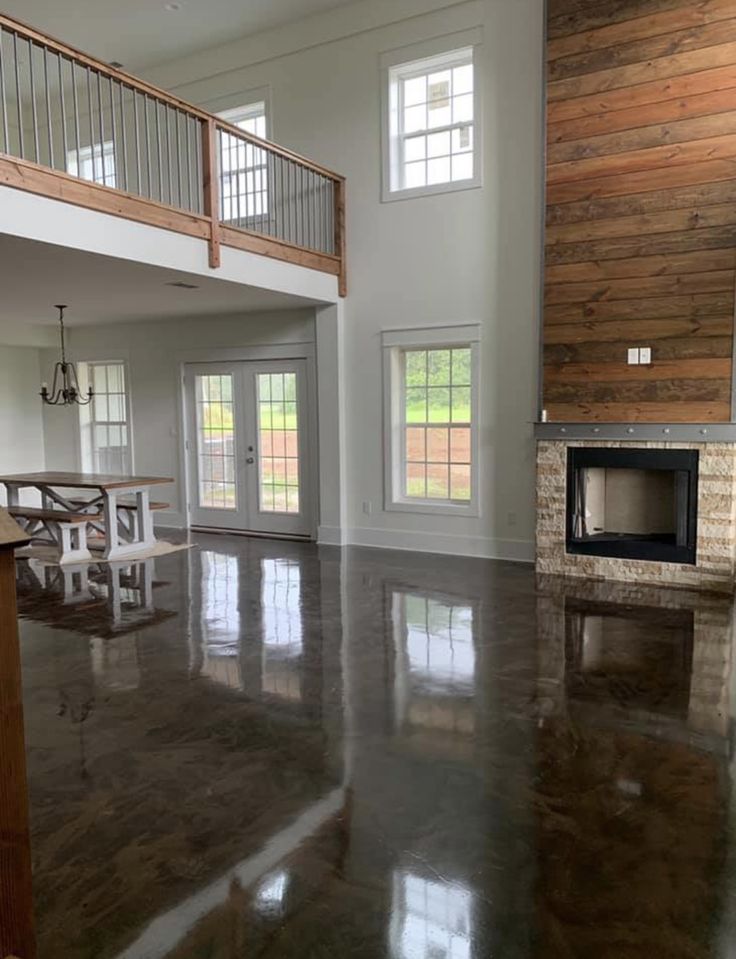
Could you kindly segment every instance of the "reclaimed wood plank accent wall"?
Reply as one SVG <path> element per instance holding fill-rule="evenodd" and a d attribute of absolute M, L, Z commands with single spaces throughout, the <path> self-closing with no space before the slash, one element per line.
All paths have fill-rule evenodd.
<path fill-rule="evenodd" d="M 736 0 L 548 0 L 546 272 L 543 332 L 544 360 L 543 404 L 551 422 L 730 422 L 736 268 Z M 628 365 L 628 349 L 651 347 L 651 364 Z"/>

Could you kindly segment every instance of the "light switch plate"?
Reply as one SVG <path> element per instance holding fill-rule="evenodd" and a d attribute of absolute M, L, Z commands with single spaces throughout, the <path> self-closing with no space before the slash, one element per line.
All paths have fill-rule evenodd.
<path fill-rule="evenodd" d="M 639 353 L 639 360 L 640 364 L 649 365 L 652 361 L 652 352 L 651 348 L 640 348 Z"/>
<path fill-rule="evenodd" d="M 640 361 L 640 350 L 637 348 L 630 348 L 628 351 L 628 365 L 639 365 Z"/>

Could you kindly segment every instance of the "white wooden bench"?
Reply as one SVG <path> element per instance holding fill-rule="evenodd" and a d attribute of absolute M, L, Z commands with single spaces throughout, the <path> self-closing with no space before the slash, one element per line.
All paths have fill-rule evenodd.
<path fill-rule="evenodd" d="M 92 558 L 87 543 L 87 527 L 90 517 L 82 513 L 75 513 L 62 510 L 45 509 L 32 507 L 10 506 L 7 511 L 19 524 L 34 543 L 55 545 L 59 551 L 59 564 L 86 562 Z"/>

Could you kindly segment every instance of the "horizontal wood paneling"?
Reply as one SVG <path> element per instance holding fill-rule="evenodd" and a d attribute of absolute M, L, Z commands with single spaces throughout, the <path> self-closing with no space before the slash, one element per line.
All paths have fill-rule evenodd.
<path fill-rule="evenodd" d="M 736 0 L 701 0 L 701 2 L 688 4 L 648 15 L 641 15 L 636 18 L 571 34 L 563 38 L 551 39 L 548 46 L 548 57 L 550 61 L 578 53 L 612 47 L 632 47 L 638 40 L 662 37 L 689 28 L 695 28 L 736 17 Z"/>
<path fill-rule="evenodd" d="M 711 250 L 665 256 L 653 256 L 604 261 L 591 261 L 549 266 L 546 271 L 547 284 L 567 282 L 579 282 L 623 278 L 673 275 L 736 269 L 736 249 L 724 249 L 722 250 Z"/>
<path fill-rule="evenodd" d="M 579 93 L 571 98 L 560 96 L 557 100 L 548 98 L 547 112 L 550 124 L 581 117 L 596 116 L 605 113 L 669 101 L 677 97 L 683 98 L 721 90 L 734 89 L 734 72 L 732 66 L 720 66 L 715 69 L 712 62 L 705 61 L 701 71 L 649 82 L 641 82 L 632 86 L 624 86 L 620 89 L 610 88 L 586 96 Z"/>
<path fill-rule="evenodd" d="M 549 143 L 554 143 L 642 128 L 656 124 L 671 123 L 680 119 L 714 116 L 719 113 L 733 111 L 736 83 L 731 86 L 702 93 L 635 106 L 628 109 L 612 110 L 598 114 L 587 114 L 548 124 L 547 136 Z"/>
<path fill-rule="evenodd" d="M 547 222 L 544 333 L 544 405 L 552 421 L 730 421 L 736 264 L 736 0 L 548 0 L 548 95 Z M 652 365 L 628 366 L 626 354 L 630 346 L 652 346 Z"/>
<path fill-rule="evenodd" d="M 706 47 L 736 40 L 736 22 L 729 20 L 713 22 L 701 27 L 685 29 L 678 32 L 643 39 L 637 42 L 609 47 L 585 49 L 581 52 L 549 61 L 549 80 L 555 80 L 613 68 Z"/>

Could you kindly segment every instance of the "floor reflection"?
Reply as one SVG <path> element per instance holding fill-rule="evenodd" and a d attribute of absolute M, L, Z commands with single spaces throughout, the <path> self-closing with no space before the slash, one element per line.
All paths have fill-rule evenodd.
<path fill-rule="evenodd" d="M 537 792 L 540 863 L 538 904 L 542 935 L 560 944 L 556 954 L 713 956 L 721 902 L 718 881 L 726 867 L 732 739 L 730 712 L 733 611 L 730 599 L 669 590 L 547 580 L 540 584 L 539 608 L 541 628 L 539 681 L 543 714 L 539 730 L 540 778 Z"/>
<path fill-rule="evenodd" d="M 24 620 L 22 630 L 41 955 L 62 959 L 306 959 L 487 959 L 732 959 L 733 841 L 733 607 L 729 599 L 672 591 L 536 578 L 524 566 L 356 549 L 342 552 L 313 546 L 201 534 L 197 549 L 157 559 L 156 600 L 178 615 L 106 641 L 52 622 Z"/>
<path fill-rule="evenodd" d="M 396 654 L 395 707 L 397 728 L 408 731 L 413 728 L 458 734 L 472 734 L 475 725 L 474 702 L 476 661 L 473 607 L 446 597 L 436 597 L 395 590 L 392 595 L 392 613 Z"/>
<path fill-rule="evenodd" d="M 209 551 L 201 551 L 201 628 L 203 661 L 201 667 L 202 674 L 223 685 L 235 689 L 241 689 L 243 685 L 239 658 L 241 622 L 240 615 L 240 582 L 238 557 Z"/>
<path fill-rule="evenodd" d="M 16 561 L 19 617 L 101 638 L 115 637 L 176 616 L 176 611 L 157 608 L 154 591 L 164 584 L 156 580 L 155 560 L 151 559 L 132 562 L 96 563 L 62 566 L 31 558 Z"/>
<path fill-rule="evenodd" d="M 395 959 L 470 959 L 473 954 L 472 895 L 467 889 L 460 885 L 423 877 L 415 873 L 399 871 L 394 875 L 391 928 L 392 953 Z"/>
<path fill-rule="evenodd" d="M 262 663 L 264 692 L 292 701 L 300 701 L 302 697 L 301 674 L 302 666 L 301 662 L 303 647 L 301 577 L 299 564 L 289 559 L 263 558 L 261 566 L 261 597 L 263 644 L 263 656 Z"/>

